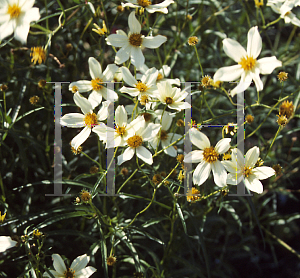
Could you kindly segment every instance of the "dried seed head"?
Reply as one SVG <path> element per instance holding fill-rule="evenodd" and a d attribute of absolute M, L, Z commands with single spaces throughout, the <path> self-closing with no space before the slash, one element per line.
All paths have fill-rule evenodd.
<path fill-rule="evenodd" d="M 249 114 L 245 117 L 247 118 L 245 119 L 248 124 L 251 124 L 254 120 L 254 116 L 253 116 Z"/>

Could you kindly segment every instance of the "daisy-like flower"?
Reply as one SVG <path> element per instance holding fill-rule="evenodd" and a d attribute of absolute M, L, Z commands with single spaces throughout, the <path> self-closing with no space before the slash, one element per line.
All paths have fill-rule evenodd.
<path fill-rule="evenodd" d="M 197 147 L 202 150 L 195 150 L 191 152 L 186 155 L 183 161 L 190 163 L 196 163 L 200 162 L 196 168 L 193 174 L 193 180 L 194 184 L 202 185 L 207 179 L 212 169 L 215 184 L 220 187 L 226 186 L 227 173 L 222 163 L 218 159 L 220 155 L 225 153 L 230 147 L 231 138 L 223 138 L 217 143 L 215 147 L 211 146 L 210 142 L 207 136 L 195 128 L 191 128 L 189 132 L 191 143 Z"/>
<path fill-rule="evenodd" d="M 168 133 L 168 129 L 169 129 L 172 123 L 172 118 L 175 116 L 168 113 L 170 112 L 165 111 L 162 118 L 161 124 L 161 128 L 156 135 L 149 140 L 149 142 L 154 149 L 156 149 L 160 141 L 163 149 L 167 147 L 172 143 L 182 137 L 181 135 L 173 133 Z M 175 146 L 170 146 L 170 147 L 164 150 L 164 152 L 168 155 L 172 157 L 176 157 L 177 153 L 177 150 L 173 147 Z M 157 117 L 157 121 L 159 122 L 161 118 L 162 110 L 157 110 L 155 111 L 159 116 Z"/>
<path fill-rule="evenodd" d="M 11 248 L 15 246 L 18 242 L 13 240 L 12 240 L 10 236 L 0 236 L 0 253 L 3 252 L 7 251 L 6 250 Z"/>
<path fill-rule="evenodd" d="M 154 49 L 159 47 L 163 43 L 168 39 L 164 36 L 158 35 L 154 37 L 150 36 L 145 37 L 145 36 L 141 34 L 141 25 L 135 16 L 135 11 L 130 13 L 128 20 L 129 30 L 128 37 L 125 32 L 121 30 L 117 30 L 116 34 L 109 35 L 106 39 L 108 45 L 110 45 L 121 48 L 117 53 L 115 57 L 115 64 L 121 64 L 126 61 L 131 57 L 131 63 L 137 67 L 137 70 L 141 68 L 145 61 L 141 48 L 144 47 Z"/>
<path fill-rule="evenodd" d="M 148 141 L 157 133 L 161 126 L 158 124 L 149 123 L 147 126 L 145 124 L 141 125 L 137 130 L 136 128 L 134 135 L 128 138 L 127 141 L 128 147 L 122 154 L 118 156 L 118 165 L 120 165 L 126 161 L 130 160 L 134 155 L 136 153 L 137 157 L 138 157 L 148 164 L 151 165 L 153 164 L 153 160 L 151 152 L 143 146 L 142 145 L 144 141 Z"/>
<path fill-rule="evenodd" d="M 174 85 L 180 86 L 180 80 L 177 78 L 174 79 L 166 78 L 170 75 L 171 71 L 171 67 L 167 65 L 163 65 L 161 69 L 159 70 L 158 71 L 157 80 L 155 81 L 161 83 L 159 82 L 169 81 L 171 85 L 176 84 Z M 139 70 L 143 73 L 144 73 L 150 68 L 148 68 L 145 63 L 142 68 Z M 140 78 L 140 74 L 137 74 L 137 78 Z"/>
<path fill-rule="evenodd" d="M 103 140 L 106 144 L 106 148 L 111 148 L 119 146 L 127 146 L 127 139 L 132 136 L 133 136 L 135 131 L 133 127 L 138 128 L 143 124 L 144 120 L 142 116 L 140 116 L 135 119 L 130 123 L 127 123 L 127 113 L 124 106 L 118 106 L 115 112 L 115 129 L 105 126 L 107 125 L 99 125 L 92 129 L 98 135 L 100 140 Z M 108 138 L 112 138 L 114 141 L 108 141 Z"/>
<path fill-rule="evenodd" d="M 134 88 L 128 88 L 124 86 L 119 90 L 123 93 L 126 93 L 132 96 L 138 96 L 138 99 L 143 101 L 146 103 L 144 104 L 149 104 L 149 105 L 146 105 L 146 109 L 150 109 L 150 103 L 152 98 L 156 96 L 157 92 L 156 80 L 158 75 L 158 71 L 154 68 L 148 69 L 142 77 L 141 75 L 141 80 L 137 81 L 130 72 L 128 68 L 122 66 L 121 70 L 123 78 L 123 80 L 130 86 Z"/>
<path fill-rule="evenodd" d="M 87 99 L 83 97 L 77 92 L 74 95 L 74 101 L 80 108 L 83 114 L 77 113 L 73 113 L 65 114 L 61 119 L 61 125 L 73 128 L 77 128 L 84 127 L 84 129 L 77 135 L 71 140 L 71 145 L 76 151 L 80 145 L 88 138 L 93 128 L 99 124 L 99 121 L 102 121 L 106 119 L 108 114 L 108 106 L 110 103 L 110 101 L 105 101 L 102 106 L 97 115 L 93 112 L 93 109 L 91 104 Z"/>
<path fill-rule="evenodd" d="M 173 89 L 170 83 L 171 82 L 166 81 L 157 84 L 158 90 L 157 98 L 164 104 L 168 106 L 170 109 L 174 109 L 178 111 L 182 111 L 180 110 L 185 109 L 191 108 L 191 105 L 188 103 L 183 101 L 188 94 L 186 91 L 182 91 L 178 88 L 174 87 Z"/>
<path fill-rule="evenodd" d="M 93 79 L 90 81 L 84 80 L 73 82 L 69 85 L 69 90 L 73 91 L 79 91 L 80 93 L 90 91 L 92 90 L 92 92 L 89 96 L 88 99 L 94 108 L 100 104 L 102 100 L 102 97 L 107 100 L 108 98 L 108 94 L 112 94 L 114 100 L 118 100 L 118 95 L 114 91 L 109 89 L 104 86 L 104 82 L 108 82 L 113 81 L 114 75 L 118 68 L 115 64 L 109 64 L 106 68 L 104 72 L 102 72 L 102 68 L 99 62 L 94 58 L 90 57 L 88 61 L 89 65 L 89 69 L 90 75 Z"/>
<path fill-rule="evenodd" d="M 218 69 L 214 76 L 214 82 L 219 81 L 234 81 L 240 78 L 240 82 L 231 92 L 231 97 L 247 89 L 250 85 L 253 79 L 256 86 L 258 92 L 263 89 L 263 83 L 260 78 L 259 74 L 269 74 L 277 67 L 282 66 L 282 63 L 275 56 L 269 57 L 264 58 L 257 60 L 262 48 L 262 40 L 258 31 L 258 27 L 256 26 L 250 29 L 248 33 L 247 51 L 236 41 L 232 39 L 227 38 L 223 40 L 223 48 L 226 54 L 236 62 L 239 64 L 237 65 L 231 66 Z"/>
<path fill-rule="evenodd" d="M 93 273 L 97 271 L 95 268 L 90 266 L 86 267 L 88 263 L 90 258 L 85 254 L 81 256 L 79 256 L 75 259 L 74 260 L 71 265 L 70 268 L 67 268 L 63 260 L 59 254 L 53 254 L 52 257 L 54 270 L 49 270 L 54 277 L 59 278 L 66 278 L 64 277 L 73 278 L 86 278 L 90 277 Z M 43 277 L 52 277 L 46 272 L 44 272 Z"/>
<path fill-rule="evenodd" d="M 33 6 L 35 1 L 33 0 L 1 0 L 0 5 L 0 41 L 7 37 L 13 33 L 14 33 L 14 38 L 24 44 L 26 43 L 29 31 L 31 21 L 36 21 L 40 18 L 39 9 Z"/>
<path fill-rule="evenodd" d="M 291 12 L 294 6 L 298 6 L 300 5 L 300 1 L 288 0 L 284 2 L 284 1 L 269 0 L 267 4 L 267 6 L 270 6 L 275 13 L 280 14 L 280 17 L 284 19 L 285 23 L 291 23 L 295 25 L 296 26 L 300 27 L 300 21 L 293 12 Z"/>
<path fill-rule="evenodd" d="M 259 180 L 265 179 L 275 175 L 275 170 L 270 167 L 264 166 L 258 167 L 254 167 L 259 158 L 259 148 L 255 146 L 247 151 L 245 158 L 241 151 L 238 148 L 232 149 L 232 161 L 222 161 L 222 163 L 229 173 L 227 177 L 227 184 L 231 184 L 236 185 L 240 183 L 244 177 L 245 186 L 250 190 L 257 193 L 263 193 L 263 185 Z"/>
<path fill-rule="evenodd" d="M 43 61 L 44 63 L 46 59 L 46 51 L 43 47 L 39 47 L 40 46 L 36 47 L 32 47 L 31 50 L 30 56 L 32 56 L 31 63 L 32 61 L 35 65 L 38 62 L 40 65 Z"/>
<path fill-rule="evenodd" d="M 152 4 L 152 2 L 148 0 L 127 0 L 128 3 L 124 4 L 125 3 L 121 3 L 123 8 L 124 7 L 139 8 L 141 7 L 145 9 L 150 13 L 158 12 L 161 13 L 167 14 L 168 12 L 168 11 L 167 7 L 175 1 L 171 0 L 166 0 L 161 3 L 157 4 Z"/>

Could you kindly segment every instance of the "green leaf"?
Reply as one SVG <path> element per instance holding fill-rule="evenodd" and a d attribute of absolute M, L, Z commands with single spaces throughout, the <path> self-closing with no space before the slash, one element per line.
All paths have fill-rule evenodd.
<path fill-rule="evenodd" d="M 181 209 L 179 204 L 177 203 L 176 202 L 176 206 L 178 213 L 178 214 L 181 220 L 185 234 L 187 234 L 187 230 L 185 220 Z"/>

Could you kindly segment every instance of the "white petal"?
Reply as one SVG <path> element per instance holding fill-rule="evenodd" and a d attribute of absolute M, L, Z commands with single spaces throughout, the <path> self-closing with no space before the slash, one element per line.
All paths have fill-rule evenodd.
<path fill-rule="evenodd" d="M 195 150 L 193 151 L 192 151 L 186 155 L 185 156 L 183 162 L 188 163 L 198 163 L 202 161 L 203 161 L 203 151 Z"/>
<path fill-rule="evenodd" d="M 79 113 L 67 113 L 69 114 L 65 114 L 60 120 L 60 124 L 63 126 L 65 126 L 73 128 L 79 128 L 84 126 L 84 115 Z"/>
<path fill-rule="evenodd" d="M 76 91 L 73 98 L 76 105 L 80 107 L 84 115 L 85 114 L 92 113 L 92 109 L 93 109 L 91 104 L 87 99 L 83 97 L 77 92 Z"/>
<path fill-rule="evenodd" d="M 251 167 L 253 168 L 259 157 L 259 148 L 256 146 L 254 146 L 254 147 L 248 150 L 245 156 L 245 167 Z"/>
<path fill-rule="evenodd" d="M 85 92 L 89 91 L 93 89 L 91 82 L 92 81 L 82 80 L 80 81 L 72 82 L 69 86 L 69 90 L 73 91 L 72 90 L 73 86 L 76 86 L 77 87 L 79 92 Z"/>
<path fill-rule="evenodd" d="M 148 164 L 151 165 L 153 164 L 153 160 L 151 152 L 148 150 L 143 146 L 140 146 L 136 148 L 136 153 L 138 157 Z"/>
<path fill-rule="evenodd" d="M 9 21 L 8 21 L 4 23 L 0 26 L 0 41 L 2 40 L 13 33 L 14 32 L 13 23 L 10 19 Z"/>
<path fill-rule="evenodd" d="M 123 127 L 121 126 L 125 127 L 127 124 L 127 113 L 123 105 L 119 105 L 116 110 L 115 113 L 115 122 L 118 126 Z"/>
<path fill-rule="evenodd" d="M 226 54 L 228 56 L 236 62 L 240 62 L 241 58 L 246 56 L 247 54 L 244 48 L 236 41 L 232 39 L 228 38 L 227 38 L 223 40 L 223 47 L 224 51 Z"/>
<path fill-rule="evenodd" d="M 24 13 L 24 18 L 23 20 L 27 23 L 29 23 L 33 21 L 36 21 L 41 18 L 40 17 L 39 8 L 34 7 L 28 10 Z"/>
<path fill-rule="evenodd" d="M 20 5 L 22 11 L 26 11 L 32 8 L 34 4 L 35 0 L 27 0 L 25 1 L 19 1 L 19 5 Z"/>
<path fill-rule="evenodd" d="M 231 161 L 223 161 L 221 162 L 227 171 L 231 173 L 236 173 L 238 169 L 236 163 L 235 163 Z"/>
<path fill-rule="evenodd" d="M 168 155 L 172 157 L 176 157 L 177 155 L 177 150 L 173 147 L 175 146 L 170 146 L 170 147 L 164 150 L 164 152 Z M 162 143 L 162 147 L 163 149 L 169 146 L 170 144 L 170 142 L 167 138 L 166 140 L 162 140 L 161 143 Z"/>
<path fill-rule="evenodd" d="M 10 236 L 0 236 L 0 253 L 3 252 L 4 252 L 8 249 L 13 247 L 19 242 L 12 240 Z"/>
<path fill-rule="evenodd" d="M 89 261 L 89 257 L 85 254 L 81 256 L 80 256 L 75 259 L 74 260 L 71 265 L 70 268 L 71 268 L 75 271 L 76 275 L 78 271 L 84 268 L 85 268 Z"/>
<path fill-rule="evenodd" d="M 144 38 L 143 41 L 142 45 L 147 48 L 154 49 L 160 47 L 163 43 L 167 41 L 167 39 L 166 37 L 161 35 L 158 35 L 154 37 L 149 36 Z"/>
<path fill-rule="evenodd" d="M 261 51 L 262 47 L 262 40 L 260 35 L 258 31 L 258 27 L 256 26 L 250 29 L 248 33 L 247 52 L 247 53 L 249 57 L 253 57 L 255 59 L 258 57 Z"/>
<path fill-rule="evenodd" d="M 268 74 L 272 73 L 272 72 L 275 68 L 280 67 L 282 66 L 282 62 L 278 60 L 277 59 L 275 56 L 271 56 L 273 57 L 268 57 L 260 59 L 256 62 L 256 65 L 259 69 L 261 74 Z"/>
<path fill-rule="evenodd" d="M 193 180 L 194 184 L 196 184 L 200 185 L 204 183 L 208 178 L 209 175 L 211 171 L 211 164 L 204 161 L 200 162 L 202 163 L 199 163 L 195 170 L 193 174 Z"/>
<path fill-rule="evenodd" d="M 191 141 L 193 145 L 197 146 L 199 149 L 203 150 L 206 148 L 210 147 L 210 142 L 208 138 L 205 134 L 201 132 L 197 129 L 195 128 L 191 128 L 189 131 L 190 141 Z"/>
<path fill-rule="evenodd" d="M 54 269 L 59 273 L 62 274 L 67 270 L 64 262 L 59 254 L 54 254 L 52 255 L 53 265 Z"/>
<path fill-rule="evenodd" d="M 98 270 L 93 267 L 89 266 L 83 269 L 78 272 L 76 272 L 76 278 L 85 278 L 90 277 L 93 273 L 97 271 Z"/>
<path fill-rule="evenodd" d="M 30 25 L 27 23 L 23 22 L 23 24 L 17 26 L 14 31 L 14 38 L 24 44 L 26 44 L 29 31 Z"/>
<path fill-rule="evenodd" d="M 252 81 L 252 77 L 249 71 L 243 71 L 241 77 L 241 79 L 237 86 L 232 90 L 231 90 L 230 94 L 233 98 L 233 96 L 244 91 L 250 86 Z"/>
<path fill-rule="evenodd" d="M 98 121 L 105 121 L 103 120 L 107 119 L 108 115 L 108 109 L 109 105 L 113 105 L 111 101 L 106 101 L 104 102 L 103 102 L 101 107 L 97 114 Z"/>
<path fill-rule="evenodd" d="M 115 59 L 115 63 L 117 64 L 121 64 L 129 59 L 130 53 L 132 47 L 128 44 L 127 45 L 121 48 L 116 54 Z"/>
<path fill-rule="evenodd" d="M 143 66 L 144 62 L 145 64 L 145 59 L 143 54 L 141 48 L 137 47 L 132 47 L 131 50 L 131 60 L 132 64 L 136 66 L 138 70 L 139 69 Z"/>
<path fill-rule="evenodd" d="M 102 69 L 100 64 L 95 58 L 91 57 L 88 60 L 89 67 L 89 71 L 92 78 L 93 79 L 98 78 L 102 78 Z"/>
<path fill-rule="evenodd" d="M 135 11 L 132 11 L 129 16 L 128 19 L 128 23 L 130 31 L 131 34 L 135 33 L 136 34 L 140 34 L 141 30 L 141 25 L 137 19 L 136 19 L 135 15 Z"/>
<path fill-rule="evenodd" d="M 129 147 L 122 153 L 122 154 L 117 157 L 118 161 L 117 164 L 120 165 L 124 162 L 129 160 L 133 157 L 134 153 L 134 149 Z"/>
<path fill-rule="evenodd" d="M 217 152 L 217 153 L 222 154 L 226 152 L 230 149 L 230 146 L 231 138 L 224 138 L 222 139 L 216 144 L 215 149 Z"/>
<path fill-rule="evenodd" d="M 241 151 L 241 150 L 237 148 L 233 148 L 235 149 L 232 149 L 232 161 L 239 169 L 243 169 L 243 168 L 245 164 L 245 159 L 244 155 Z"/>
<path fill-rule="evenodd" d="M 254 168 L 252 171 L 253 175 L 255 175 L 257 179 L 261 180 L 266 179 L 274 175 L 275 175 L 275 170 L 273 168 L 265 166 L 261 166 L 261 167 Z"/>
<path fill-rule="evenodd" d="M 213 77 L 214 81 L 214 82 L 219 81 L 234 81 L 238 79 L 244 71 L 240 65 L 233 65 L 235 66 L 223 67 L 217 70 Z"/>
<path fill-rule="evenodd" d="M 132 88 L 122 87 L 120 90 L 120 92 L 129 94 L 129 95 L 133 96 L 137 96 L 141 93 L 140 92 L 137 88 Z"/>
<path fill-rule="evenodd" d="M 88 100 L 91 104 L 93 109 L 99 105 L 101 103 L 102 99 L 102 94 L 98 91 L 93 90 L 91 94 L 89 95 Z"/>
<path fill-rule="evenodd" d="M 174 109 L 180 111 L 182 110 L 191 108 L 191 105 L 189 103 L 185 102 L 175 102 L 177 103 L 168 104 L 168 106 L 170 109 Z"/>
<path fill-rule="evenodd" d="M 71 142 L 71 146 L 75 148 L 77 150 L 79 146 L 80 146 L 86 141 L 89 136 L 91 132 L 91 128 L 90 128 L 86 126 L 78 135 L 73 138 Z"/>
<path fill-rule="evenodd" d="M 123 75 L 123 80 L 129 85 L 133 87 L 137 84 L 137 80 L 135 79 L 131 73 L 128 68 L 124 67 L 121 67 L 122 77 Z"/>
<path fill-rule="evenodd" d="M 217 160 L 211 165 L 214 178 L 215 184 L 220 187 L 222 187 L 226 186 L 227 174 L 227 173 L 224 167 L 221 162 Z"/>
<path fill-rule="evenodd" d="M 246 187 L 250 190 L 257 193 L 261 194 L 263 191 L 263 186 L 261 182 L 257 179 L 256 180 L 255 175 L 249 175 L 248 177 L 244 179 Z"/>
<path fill-rule="evenodd" d="M 114 77 L 115 74 L 119 68 L 114 64 L 108 64 L 104 72 L 103 73 L 104 77 L 105 75 L 105 81 L 112 81 Z"/>
<path fill-rule="evenodd" d="M 240 173 L 232 174 L 234 173 L 229 173 L 227 176 L 227 178 L 226 183 L 228 184 L 237 185 L 242 181 L 243 177 L 244 176 Z"/>
<path fill-rule="evenodd" d="M 255 72 L 251 71 L 250 74 L 251 72 L 251 76 L 256 86 L 257 91 L 262 91 L 263 89 L 263 83 L 261 79 L 260 78 L 259 73 L 259 69 L 257 68 L 254 69 Z"/>
<path fill-rule="evenodd" d="M 110 45 L 117 47 L 126 47 L 124 46 L 128 45 L 128 38 L 126 34 L 110 34 L 106 39 L 107 44 Z"/>

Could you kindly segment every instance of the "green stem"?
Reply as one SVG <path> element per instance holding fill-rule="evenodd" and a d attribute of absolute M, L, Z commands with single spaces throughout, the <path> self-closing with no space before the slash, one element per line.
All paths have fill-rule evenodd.
<path fill-rule="evenodd" d="M 263 160 L 265 160 L 273 145 L 276 139 L 279 134 L 279 133 L 283 127 L 281 126 L 279 126 L 277 131 L 269 148 L 266 154 L 265 155 Z"/>
<path fill-rule="evenodd" d="M 198 61 L 202 75 L 203 77 L 204 75 L 203 70 L 200 59 L 199 55 L 197 51 L 196 45 L 194 45 L 194 47 Z"/>

